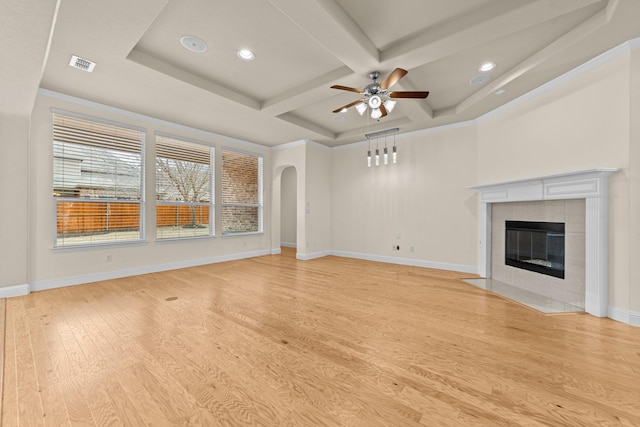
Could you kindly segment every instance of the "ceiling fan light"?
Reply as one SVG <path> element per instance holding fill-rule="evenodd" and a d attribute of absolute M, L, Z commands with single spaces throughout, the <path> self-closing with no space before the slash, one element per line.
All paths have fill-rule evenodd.
<path fill-rule="evenodd" d="M 388 100 L 384 101 L 384 106 L 387 111 L 387 112 L 391 112 L 394 108 L 396 104 L 396 101 L 390 99 L 386 99 Z"/>
<path fill-rule="evenodd" d="M 376 108 L 372 110 L 371 114 L 371 118 L 376 119 L 380 118 L 382 115 L 382 113 L 380 109 L 378 108 Z"/>
<path fill-rule="evenodd" d="M 382 101 L 379 95 L 374 95 L 369 98 L 368 103 L 370 108 L 375 109 L 379 108 L 381 106 L 382 102 Z"/>
<path fill-rule="evenodd" d="M 367 108 L 366 104 L 364 103 L 360 103 L 355 106 L 355 107 L 359 114 L 362 115 L 363 115 Z"/>

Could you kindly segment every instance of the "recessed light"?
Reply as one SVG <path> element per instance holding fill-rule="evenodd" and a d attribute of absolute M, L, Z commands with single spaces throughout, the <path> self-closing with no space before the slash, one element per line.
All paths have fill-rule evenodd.
<path fill-rule="evenodd" d="M 505 89 L 500 89 L 495 92 L 496 95 L 501 95 L 507 92 L 507 90 Z"/>
<path fill-rule="evenodd" d="M 242 49 L 237 52 L 238 57 L 243 60 L 247 61 L 251 61 L 255 58 L 255 54 L 251 51 L 246 49 Z"/>
<path fill-rule="evenodd" d="M 469 84 L 472 85 L 479 85 L 483 84 L 487 82 L 491 79 L 491 76 L 487 75 L 477 75 L 469 80 Z"/>
<path fill-rule="evenodd" d="M 480 72 L 486 72 L 490 71 L 496 67 L 496 64 L 491 62 L 487 62 L 487 63 L 482 64 L 480 68 L 479 69 Z"/>
<path fill-rule="evenodd" d="M 189 50 L 197 53 L 201 53 L 206 51 L 208 47 L 206 43 L 201 39 L 195 36 L 187 35 L 180 38 L 180 42 L 182 46 Z"/>

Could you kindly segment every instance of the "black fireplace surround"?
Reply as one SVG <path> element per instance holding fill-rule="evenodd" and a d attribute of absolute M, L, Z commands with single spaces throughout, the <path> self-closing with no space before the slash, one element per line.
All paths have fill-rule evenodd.
<path fill-rule="evenodd" d="M 565 275 L 565 224 L 552 222 L 506 221 L 505 226 L 505 261 L 506 265 L 523 269 L 564 279 Z"/>

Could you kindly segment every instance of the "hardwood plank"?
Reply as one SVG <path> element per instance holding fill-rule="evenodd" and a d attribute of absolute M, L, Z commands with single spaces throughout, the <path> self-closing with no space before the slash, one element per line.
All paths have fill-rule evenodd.
<path fill-rule="evenodd" d="M 6 298 L 1 298 L 0 301 L 0 427 L 2 427 L 3 420 L 2 419 L 3 410 L 4 378 L 4 370 L 5 364 L 4 360 L 5 356 L 5 347 L 6 325 Z"/>
<path fill-rule="evenodd" d="M 468 274 L 332 257 L 299 262 L 292 251 L 285 247 L 282 254 L 144 275 L 40 292 L 6 301 L 2 419 L 5 425 L 170 425 L 399 426 L 520 425 L 543 426 L 640 425 L 640 329 L 587 315 L 545 316 L 460 281 Z M 26 408 L 34 405 L 43 410 L 27 414 Z"/>

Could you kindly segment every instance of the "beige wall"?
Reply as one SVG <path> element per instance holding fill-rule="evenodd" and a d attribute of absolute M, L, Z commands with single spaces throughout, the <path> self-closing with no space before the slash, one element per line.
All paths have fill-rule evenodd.
<path fill-rule="evenodd" d="M 477 194 L 467 188 L 476 183 L 476 137 L 475 124 L 425 131 L 397 137 L 398 163 L 368 168 L 366 162 L 367 144 L 357 144 L 333 151 L 331 233 L 333 250 L 353 253 L 395 258 L 408 263 L 415 262 L 461 269 L 475 269 L 477 229 Z M 391 248 L 395 245 L 401 246 L 399 252 Z"/>

